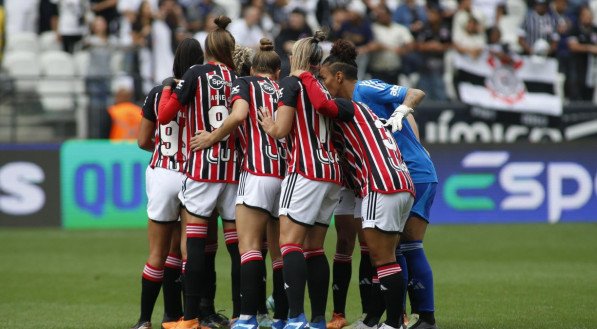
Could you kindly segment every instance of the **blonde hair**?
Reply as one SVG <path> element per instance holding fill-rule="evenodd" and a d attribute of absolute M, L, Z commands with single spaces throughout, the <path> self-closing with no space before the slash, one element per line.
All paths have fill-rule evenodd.
<path fill-rule="evenodd" d="M 251 62 L 254 52 L 251 48 L 243 46 L 237 44 L 234 51 L 233 55 L 233 59 L 234 65 L 236 69 L 236 73 L 240 76 L 246 76 L 250 75 Z"/>
<path fill-rule="evenodd" d="M 318 69 L 323 56 L 323 51 L 319 43 L 326 39 L 326 33 L 322 31 L 316 31 L 314 36 L 300 39 L 292 46 L 292 56 L 290 62 L 290 71 L 302 70 L 307 71 L 314 71 Z"/>

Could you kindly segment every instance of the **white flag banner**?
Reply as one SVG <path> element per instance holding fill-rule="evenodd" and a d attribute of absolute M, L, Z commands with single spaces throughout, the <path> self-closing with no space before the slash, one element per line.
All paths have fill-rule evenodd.
<path fill-rule="evenodd" d="M 479 58 L 473 59 L 465 55 L 455 54 L 454 58 L 455 80 L 457 90 L 461 101 L 469 105 L 490 109 L 523 113 L 530 113 L 557 116 L 562 115 L 562 99 L 556 94 L 558 79 L 558 65 L 557 60 L 550 58 L 538 58 L 525 56 L 517 57 L 509 62 L 504 62 L 488 52 L 484 52 Z"/>

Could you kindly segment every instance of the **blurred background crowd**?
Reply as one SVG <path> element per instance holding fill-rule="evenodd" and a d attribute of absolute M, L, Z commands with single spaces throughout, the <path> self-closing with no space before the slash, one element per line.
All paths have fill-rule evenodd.
<path fill-rule="evenodd" d="M 234 19 L 229 29 L 239 44 L 257 49 L 261 37 L 274 39 L 276 50 L 283 59 L 283 75 L 288 73 L 288 53 L 294 40 L 311 35 L 317 29 L 328 30 L 330 43 L 340 37 L 352 41 L 358 48 L 359 78 L 378 78 L 389 82 L 424 89 L 429 100 L 444 101 L 457 99 L 452 82 L 451 54 L 456 52 L 475 59 L 487 50 L 505 61 L 515 61 L 517 56 L 527 55 L 557 58 L 563 82 L 563 98 L 572 101 L 592 101 L 595 94 L 595 80 L 597 76 L 597 0 L 168 0 L 0 0 L 0 58 L 2 62 L 3 90 L 31 91 L 47 95 L 41 98 L 43 106 L 57 109 L 75 104 L 100 112 L 116 102 L 141 102 L 149 88 L 171 75 L 173 55 L 178 43 L 185 38 L 193 37 L 203 42 L 216 16 L 226 15 Z M 81 96 L 73 96 L 67 105 L 59 94 L 70 89 L 80 92 Z M 89 124 L 89 130 L 77 133 L 100 138 L 101 129 Z M 52 75 L 58 78 L 44 86 L 44 77 Z M 77 78 L 57 82 L 60 76 Z"/>

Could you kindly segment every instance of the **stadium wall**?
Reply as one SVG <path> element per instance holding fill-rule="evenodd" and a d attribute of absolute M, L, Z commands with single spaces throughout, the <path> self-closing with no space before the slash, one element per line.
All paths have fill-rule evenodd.
<path fill-rule="evenodd" d="M 597 162 L 593 153 L 596 143 L 591 140 L 557 143 L 534 143 L 466 144 L 430 144 L 428 148 L 436 165 L 440 180 L 431 216 L 433 224 L 565 222 L 578 221 L 597 222 Z M 146 223 L 145 171 L 151 154 L 141 150 L 132 142 L 115 143 L 107 141 L 71 141 L 58 145 L 0 145 L 0 226 L 61 226 L 67 229 L 118 228 L 144 227 Z"/>

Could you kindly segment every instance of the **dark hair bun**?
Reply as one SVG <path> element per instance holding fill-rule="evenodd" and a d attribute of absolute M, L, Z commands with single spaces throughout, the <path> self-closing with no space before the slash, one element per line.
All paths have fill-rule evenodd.
<path fill-rule="evenodd" d="M 337 39 L 334 43 L 330 51 L 330 54 L 338 58 L 342 61 L 346 63 L 351 63 L 355 61 L 357 56 L 356 48 L 353 44 L 348 41 L 341 39 Z"/>
<path fill-rule="evenodd" d="M 274 49 L 273 43 L 271 40 L 266 38 L 262 38 L 261 40 L 260 38 L 260 50 L 263 51 L 273 51 Z"/>
<path fill-rule="evenodd" d="M 218 17 L 214 19 L 214 23 L 218 26 L 218 28 L 225 30 L 227 26 L 231 23 L 231 19 L 229 17 L 225 16 L 221 15 L 223 16 L 218 16 Z"/>
<path fill-rule="evenodd" d="M 320 31 L 316 31 L 313 37 L 313 39 L 317 41 L 317 42 L 321 42 L 325 40 L 327 37 L 327 33 L 323 31 L 319 30 Z"/>

